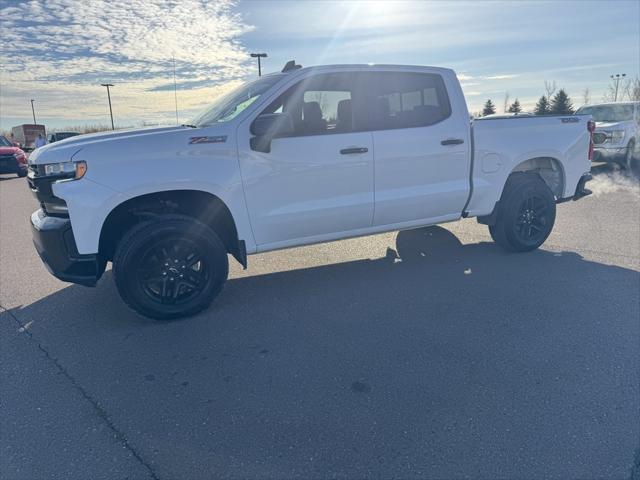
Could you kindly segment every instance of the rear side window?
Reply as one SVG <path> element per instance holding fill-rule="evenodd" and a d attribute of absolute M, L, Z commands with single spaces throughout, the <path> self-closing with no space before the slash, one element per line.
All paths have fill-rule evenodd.
<path fill-rule="evenodd" d="M 451 116 L 451 109 L 448 97 L 442 77 L 436 74 L 381 72 L 367 74 L 368 80 L 367 86 L 368 94 L 367 101 L 368 105 L 370 129 L 375 130 L 422 127 L 435 124 Z"/>

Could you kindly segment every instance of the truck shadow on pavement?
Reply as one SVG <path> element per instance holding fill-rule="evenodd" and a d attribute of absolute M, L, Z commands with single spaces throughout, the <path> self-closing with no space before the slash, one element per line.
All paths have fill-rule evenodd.
<path fill-rule="evenodd" d="M 637 393 L 640 275 L 633 270 L 587 261 L 576 253 L 541 251 L 510 255 L 491 243 L 464 244 L 441 226 L 400 232 L 385 257 L 231 279 L 210 310 L 185 321 L 153 322 L 130 313 L 118 299 L 109 271 L 95 290 L 72 285 L 13 313 L 38 341 L 101 406 L 162 478 L 202 478 L 215 471 L 217 476 L 264 477 L 302 475 L 308 477 L 417 476 L 544 477 L 589 477 L 628 472 L 639 431 L 628 422 L 637 414 Z"/>

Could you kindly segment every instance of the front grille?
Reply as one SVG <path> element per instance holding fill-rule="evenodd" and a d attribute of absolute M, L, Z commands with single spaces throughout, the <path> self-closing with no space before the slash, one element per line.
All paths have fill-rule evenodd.
<path fill-rule="evenodd" d="M 28 168 L 29 172 L 31 172 L 33 177 L 43 176 L 44 174 L 44 170 L 42 165 L 36 165 L 30 164 Z"/>
<path fill-rule="evenodd" d="M 601 144 L 605 142 L 607 138 L 607 134 L 601 132 L 597 132 L 593 134 L 593 140 L 594 144 Z"/>

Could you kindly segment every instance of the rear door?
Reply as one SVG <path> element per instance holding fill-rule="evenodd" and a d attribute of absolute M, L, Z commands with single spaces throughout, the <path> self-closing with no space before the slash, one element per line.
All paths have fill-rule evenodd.
<path fill-rule="evenodd" d="M 431 221 L 441 221 L 459 217 L 465 205 L 469 192 L 470 150 L 469 139 L 469 118 L 457 109 L 453 109 L 443 77 L 437 73 L 395 72 L 376 72 L 368 74 L 368 97 L 370 128 L 373 134 L 375 170 L 375 204 L 374 225 L 383 225 L 420 220 Z"/>

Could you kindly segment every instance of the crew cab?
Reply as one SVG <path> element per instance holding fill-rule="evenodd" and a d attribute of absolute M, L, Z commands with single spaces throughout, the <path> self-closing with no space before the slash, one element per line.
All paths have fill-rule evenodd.
<path fill-rule="evenodd" d="M 43 207 L 31 215 L 35 248 L 51 272 L 61 280 L 94 286 L 110 261 L 114 278 L 123 301 L 141 314 L 158 320 L 191 315 L 207 308 L 222 288 L 228 274 L 228 253 L 246 268 L 249 255 L 296 246 L 454 221 L 464 217 L 478 217 L 498 244 L 510 251 L 536 250 L 547 238 L 555 222 L 556 204 L 590 194 L 584 185 L 590 178 L 590 116 L 527 117 L 479 120 L 470 123 L 464 96 L 454 71 L 445 68 L 383 65 L 340 65 L 303 68 L 290 61 L 281 72 L 265 75 L 219 98 L 189 125 L 101 133 L 66 139 L 36 150 L 30 158 L 29 185 Z"/>
<path fill-rule="evenodd" d="M 640 159 L 640 102 L 618 102 L 589 105 L 581 107 L 576 113 L 580 115 L 591 115 L 597 126 L 593 135 L 594 149 L 593 162 L 604 162 L 617 163 L 625 169 L 630 169 L 634 166 L 634 162 Z"/>

